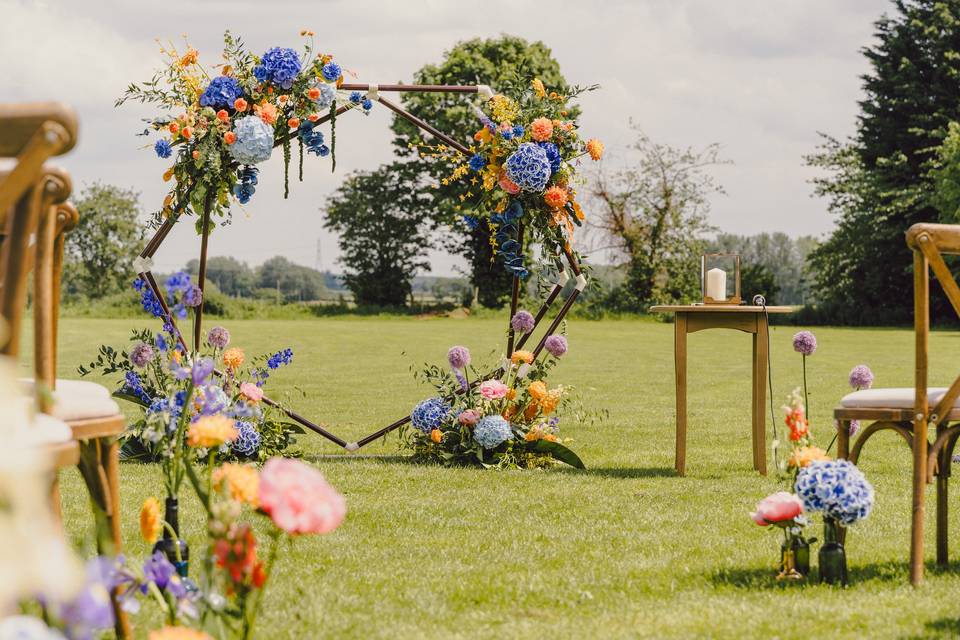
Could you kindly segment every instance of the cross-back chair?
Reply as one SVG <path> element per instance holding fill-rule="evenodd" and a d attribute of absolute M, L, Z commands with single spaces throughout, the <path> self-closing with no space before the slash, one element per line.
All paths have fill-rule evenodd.
<path fill-rule="evenodd" d="M 62 105 L 0 105 L 0 156 L 16 157 L 14 168 L 0 175 L 0 287 L 0 317 L 6 320 L 8 337 L 0 352 L 14 359 L 19 355 L 23 312 L 26 306 L 28 273 L 33 272 L 34 378 L 24 381 L 42 412 L 36 419 L 38 429 L 59 433 L 57 441 L 41 441 L 41 445 L 56 449 L 58 468 L 77 465 L 89 492 L 100 532 L 107 530 L 108 535 L 98 535 L 98 549 L 102 552 L 120 553 L 122 546 L 119 510 L 119 452 L 117 437 L 125 427 L 123 416 L 106 388 L 92 383 L 56 379 L 56 357 L 61 275 L 65 233 L 77 225 L 78 211 L 66 202 L 72 188 L 67 172 L 43 165 L 43 159 L 71 148 L 76 135 L 76 122 L 70 110 Z M 118 637 L 130 637 L 127 617 L 114 602 Z M 55 511 L 59 512 L 59 494 L 55 478 L 52 491 Z"/>
<path fill-rule="evenodd" d="M 915 378 L 913 388 L 868 389 L 854 392 L 844 397 L 834 414 L 838 422 L 838 456 L 857 464 L 865 444 L 874 434 L 887 430 L 896 432 L 912 450 L 912 506 L 910 580 L 915 585 L 922 583 L 924 568 L 924 540 L 925 484 L 936 479 L 936 561 L 942 566 L 948 563 L 948 487 L 952 453 L 960 433 L 960 375 L 947 387 L 928 387 L 929 337 L 930 328 L 929 277 L 931 270 L 955 310 L 960 317 L 960 289 L 944 259 L 945 255 L 960 254 L 960 225 L 914 224 L 906 233 L 907 246 L 913 251 L 914 290 Z M 872 422 L 852 439 L 849 433 L 851 420 Z M 934 444 L 929 441 L 931 427 L 934 431 Z"/>

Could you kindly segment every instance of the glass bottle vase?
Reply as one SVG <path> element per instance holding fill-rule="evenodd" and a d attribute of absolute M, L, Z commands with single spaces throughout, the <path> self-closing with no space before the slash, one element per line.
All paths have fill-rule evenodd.
<path fill-rule="evenodd" d="M 178 510 L 178 497 L 167 497 L 165 501 L 165 512 L 164 519 L 168 526 L 164 526 L 162 539 L 156 542 L 153 548 L 153 554 L 160 550 L 174 566 L 178 574 L 182 577 L 188 576 L 189 558 L 189 548 L 187 544 L 180 536 Z"/>
<path fill-rule="evenodd" d="M 848 574 L 845 550 L 842 543 L 838 542 L 838 523 L 832 518 L 826 517 L 824 521 L 824 543 L 819 552 L 819 577 L 821 583 L 832 584 L 838 584 L 844 586 L 848 585 Z"/>

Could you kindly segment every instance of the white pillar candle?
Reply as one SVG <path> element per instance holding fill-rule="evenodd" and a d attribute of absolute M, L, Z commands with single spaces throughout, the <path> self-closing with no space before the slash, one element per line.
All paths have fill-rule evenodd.
<path fill-rule="evenodd" d="M 716 301 L 722 301 L 727 299 L 726 292 L 726 275 L 725 271 L 719 268 L 712 268 L 707 273 L 707 277 L 706 296 Z"/>

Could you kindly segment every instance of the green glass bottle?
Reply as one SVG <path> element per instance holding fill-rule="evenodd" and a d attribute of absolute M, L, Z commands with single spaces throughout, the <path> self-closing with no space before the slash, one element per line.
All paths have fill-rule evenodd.
<path fill-rule="evenodd" d="M 848 575 L 846 557 L 844 547 L 838 540 L 838 523 L 833 519 L 825 516 L 824 523 L 824 533 L 825 541 L 819 552 L 819 574 L 821 583 L 848 585 Z"/>
<path fill-rule="evenodd" d="M 165 503 L 165 512 L 164 519 L 171 529 L 164 526 L 162 539 L 154 545 L 152 552 L 162 551 L 176 569 L 179 576 L 184 577 L 188 576 L 189 559 L 189 548 L 186 542 L 179 535 L 178 499 L 174 497 L 167 497 Z M 176 540 L 171 533 L 170 529 L 176 534 Z"/>

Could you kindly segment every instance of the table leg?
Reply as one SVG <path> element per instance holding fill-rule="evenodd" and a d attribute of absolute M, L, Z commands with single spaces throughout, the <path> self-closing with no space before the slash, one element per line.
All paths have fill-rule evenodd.
<path fill-rule="evenodd" d="M 685 471 L 687 416 L 687 371 L 686 352 L 687 330 L 687 313 L 677 313 L 675 317 L 675 365 L 676 387 L 676 444 L 675 469 L 679 475 L 684 475 Z"/>
<path fill-rule="evenodd" d="M 766 475 L 765 408 L 766 394 L 768 350 L 768 327 L 765 316 L 757 313 L 757 330 L 753 337 L 753 373 L 752 410 L 752 429 L 754 468 L 762 475 Z"/>

